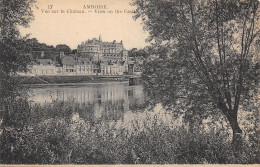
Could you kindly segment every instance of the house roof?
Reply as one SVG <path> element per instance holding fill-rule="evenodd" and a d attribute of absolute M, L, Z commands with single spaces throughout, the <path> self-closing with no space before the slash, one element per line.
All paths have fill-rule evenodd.
<path fill-rule="evenodd" d="M 44 65 L 52 65 L 56 63 L 50 59 L 38 59 L 35 61 L 39 64 Z"/>
<path fill-rule="evenodd" d="M 37 65 L 40 64 L 35 61 L 31 61 L 29 65 Z"/>
<path fill-rule="evenodd" d="M 88 57 L 79 57 L 78 60 L 78 62 L 89 62 L 90 60 L 90 58 Z"/>
<path fill-rule="evenodd" d="M 76 59 L 75 61 L 74 57 L 68 56 L 64 56 L 62 59 L 62 64 L 65 65 L 72 65 L 76 64 Z"/>

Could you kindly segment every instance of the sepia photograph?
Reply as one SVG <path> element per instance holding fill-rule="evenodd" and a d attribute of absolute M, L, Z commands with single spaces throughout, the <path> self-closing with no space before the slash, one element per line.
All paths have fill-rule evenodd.
<path fill-rule="evenodd" d="M 65 165 L 132 165 L 204 165 L 242 165 L 258 166 L 260 162 L 260 115 L 260 0 L 254 0 L 73 0 L 0 0 L 0 166 L 27 165 Z"/>

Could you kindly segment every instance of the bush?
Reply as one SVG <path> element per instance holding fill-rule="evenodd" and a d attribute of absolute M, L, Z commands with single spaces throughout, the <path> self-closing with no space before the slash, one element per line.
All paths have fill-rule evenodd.
<path fill-rule="evenodd" d="M 200 126 L 194 127 L 193 134 L 191 134 L 187 125 L 175 126 L 171 121 L 167 123 L 157 114 L 147 114 L 146 119 L 132 121 L 130 127 L 122 126 L 119 122 L 107 121 L 97 121 L 89 118 L 93 115 L 92 107 L 88 105 L 81 106 L 73 102 L 59 102 L 55 101 L 51 103 L 43 105 L 32 105 L 25 100 L 20 99 L 5 108 L 4 114 L 11 113 L 10 117 L 2 117 L 9 120 L 4 120 L 2 126 L 3 131 L 0 137 L 0 163 L 3 164 L 179 164 L 216 163 L 220 164 L 231 163 L 257 163 L 256 146 L 258 141 L 252 140 L 245 141 L 241 147 L 241 151 L 237 154 L 233 151 L 228 131 L 224 131 L 221 129 L 206 131 Z M 113 111 L 113 106 L 109 108 Z"/>

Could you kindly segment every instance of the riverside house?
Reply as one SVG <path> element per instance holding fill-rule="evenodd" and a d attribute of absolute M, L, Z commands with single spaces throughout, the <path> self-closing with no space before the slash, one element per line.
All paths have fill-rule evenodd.
<path fill-rule="evenodd" d="M 63 71 L 62 67 L 58 64 L 57 63 L 50 59 L 38 59 L 34 61 L 29 65 L 28 66 L 28 71 L 26 72 L 19 73 L 19 75 L 26 76 L 26 75 L 30 76 L 41 75 L 62 75 Z"/>
<path fill-rule="evenodd" d="M 126 61 L 112 60 L 97 60 L 93 58 L 87 57 L 80 57 L 76 55 L 71 54 L 69 55 L 65 55 L 62 51 L 60 54 L 61 63 L 60 64 L 56 61 L 54 61 L 50 59 L 37 59 L 31 63 L 28 67 L 28 71 L 24 73 L 19 73 L 19 75 L 24 76 L 31 76 L 52 75 L 106 75 L 122 75 L 126 72 L 127 68 Z"/>
<path fill-rule="evenodd" d="M 123 45 L 123 41 L 118 42 L 117 43 L 115 39 L 113 42 L 103 42 L 100 34 L 99 39 L 93 38 L 92 40 L 88 40 L 79 45 L 77 49 L 77 54 L 73 54 L 65 55 L 63 51 L 57 54 L 59 55 L 53 55 L 54 60 L 48 59 L 43 59 L 44 55 L 44 51 L 41 51 L 41 59 L 37 59 L 30 65 L 27 73 L 21 73 L 21 75 L 83 75 L 114 75 L 133 74 L 133 72 L 129 74 L 129 71 L 133 71 L 134 66 L 134 62 L 129 62 L 128 52 Z M 58 60 L 60 61 L 53 61 Z"/>

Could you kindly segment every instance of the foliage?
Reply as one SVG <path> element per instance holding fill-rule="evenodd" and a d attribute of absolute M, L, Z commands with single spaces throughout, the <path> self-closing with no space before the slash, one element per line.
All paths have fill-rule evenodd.
<path fill-rule="evenodd" d="M 129 51 L 128 53 L 129 57 L 132 57 L 137 58 L 135 57 L 143 58 L 144 59 L 148 57 L 148 53 L 145 49 L 141 49 L 137 50 L 138 49 L 134 48 L 130 50 Z"/>
<path fill-rule="evenodd" d="M 225 129 L 218 128 L 214 120 L 208 123 L 210 127 L 215 127 L 215 130 L 207 130 L 204 123 L 195 127 L 197 133 L 191 133 L 185 125 L 181 126 L 175 126 L 174 122 L 167 123 L 159 117 L 159 114 L 147 115 L 147 119 L 139 120 L 133 120 L 129 127 L 119 126 L 117 122 L 112 121 L 108 122 L 103 121 L 92 124 L 91 117 L 91 108 L 87 108 L 72 102 L 53 102 L 42 106 L 37 104 L 33 105 L 28 103 L 28 101 L 20 99 L 21 100 L 11 101 L 11 106 L 15 105 L 16 107 L 4 108 L 10 112 L 18 114 L 13 116 L 17 120 L 21 119 L 22 124 L 11 126 L 4 126 L 0 139 L 0 163 L 4 164 L 100 164 L 173 164 L 178 163 L 182 164 L 191 163 L 258 163 L 256 152 L 257 147 L 255 147 L 256 141 L 249 140 L 244 142 L 239 153 L 239 158 L 235 158 L 231 143 L 229 136 Z M 83 116 L 75 117 L 75 113 L 90 114 Z M 28 115 L 20 117 L 24 112 Z"/>
<path fill-rule="evenodd" d="M 60 56 L 60 52 L 65 52 L 63 53 L 68 54 L 72 53 L 70 47 L 64 44 L 59 44 L 55 47 L 51 45 L 46 45 L 48 44 L 37 42 L 39 41 L 35 38 L 31 38 L 33 39 L 27 39 L 26 42 L 28 46 L 32 48 L 32 52 L 31 52 L 33 60 L 34 59 L 42 58 L 45 59 L 51 59 L 55 61 L 58 61 L 60 65 L 61 63 Z M 75 54 L 75 51 L 74 52 Z"/>
<path fill-rule="evenodd" d="M 2 0 L 0 3 L 0 51 L 1 49 L 0 56 L 0 85 L 1 83 L 0 94 L 4 97 L 16 92 L 13 91 L 17 88 L 17 83 L 13 77 L 17 71 L 26 71 L 26 67 L 29 62 L 31 58 L 28 53 L 32 50 L 25 44 L 25 39 L 20 36 L 19 30 L 19 26 L 27 27 L 29 23 L 33 18 L 32 10 L 31 7 L 35 0 L 26 0 L 22 1 L 18 0 Z"/>
<path fill-rule="evenodd" d="M 32 0 L 26 0 L 22 1 L 18 0 L 2 0 L 0 5 L 1 5 L 0 9 L 1 17 L 1 25 L 0 23 L 1 31 L 1 40 L 5 41 L 10 39 L 12 40 L 16 40 L 20 35 L 18 28 L 18 26 L 21 26 L 28 27 L 29 22 L 33 19 L 33 15 L 31 7 L 31 5 L 36 1 Z"/>
<path fill-rule="evenodd" d="M 60 44 L 56 46 L 56 50 L 61 51 L 68 54 L 69 53 L 71 53 L 71 51 L 70 47 L 64 44 Z"/>
<path fill-rule="evenodd" d="M 150 96 L 149 101 L 160 102 L 175 105 L 180 104 L 188 109 L 179 108 L 181 112 L 186 111 L 188 115 L 193 116 L 195 112 L 201 115 L 211 112 L 215 113 L 219 112 L 224 114 L 231 126 L 234 134 L 242 132 L 237 121 L 238 109 L 244 107 L 249 108 L 255 105 L 252 101 L 252 97 L 256 96 L 259 85 L 259 43 L 259 2 L 255 0 L 249 1 L 232 0 L 228 1 L 217 0 L 213 1 L 205 0 L 200 1 L 196 0 L 177 0 L 173 1 L 137 0 L 133 3 L 137 8 L 137 12 L 135 18 L 141 18 L 144 25 L 144 30 L 148 31 L 150 35 L 148 40 L 154 42 L 153 47 L 157 50 L 167 50 L 167 52 L 159 52 L 161 59 L 146 63 L 143 75 L 147 92 Z"/>
<path fill-rule="evenodd" d="M 28 27 L 29 22 L 33 19 L 33 16 L 31 6 L 34 2 L 34 0 L 27 0 L 23 1 L 13 0 L 2 0 L 0 4 L 0 15 L 1 13 L 0 27 L 1 35 L 0 42 L 1 54 L 0 52 L 1 73 L 6 73 L 8 74 L 12 72 L 14 73 L 22 68 L 24 71 L 24 67 L 28 61 L 28 57 L 27 53 L 30 52 L 30 48 L 25 45 L 24 38 L 21 38 L 18 28 L 20 26 Z"/>

